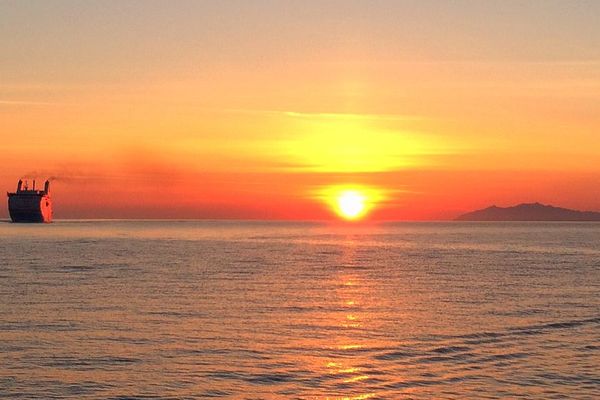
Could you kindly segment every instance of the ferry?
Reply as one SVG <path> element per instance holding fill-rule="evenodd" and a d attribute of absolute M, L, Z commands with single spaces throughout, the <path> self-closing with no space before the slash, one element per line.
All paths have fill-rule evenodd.
<path fill-rule="evenodd" d="M 12 193 L 7 193 L 8 197 L 8 207 L 11 220 L 16 223 L 50 223 L 52 220 L 52 203 L 49 194 L 50 181 L 46 180 L 43 190 L 36 190 L 36 183 L 34 179 L 31 189 L 28 181 L 19 180 L 16 192 Z"/>

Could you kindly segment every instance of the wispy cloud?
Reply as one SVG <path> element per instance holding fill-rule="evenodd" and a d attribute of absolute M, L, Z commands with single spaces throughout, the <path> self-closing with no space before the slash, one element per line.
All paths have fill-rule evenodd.
<path fill-rule="evenodd" d="M 405 121 L 410 120 L 410 121 L 423 119 L 422 117 L 417 115 L 384 114 L 354 113 L 314 113 L 286 111 L 282 112 L 287 116 L 296 118 L 321 119 L 333 119 L 356 120 L 382 120 Z"/>
<path fill-rule="evenodd" d="M 356 120 L 379 120 L 402 121 L 409 121 L 422 120 L 424 117 L 420 115 L 400 114 L 357 113 L 331 112 L 309 112 L 286 110 L 258 109 L 219 108 L 203 107 L 204 110 L 224 113 L 239 114 L 268 115 L 307 119 L 333 119 Z"/>
<path fill-rule="evenodd" d="M 70 105 L 69 103 L 55 102 L 32 101 L 24 100 L 1 100 L 0 98 L 0 105 L 13 106 L 55 106 Z"/>

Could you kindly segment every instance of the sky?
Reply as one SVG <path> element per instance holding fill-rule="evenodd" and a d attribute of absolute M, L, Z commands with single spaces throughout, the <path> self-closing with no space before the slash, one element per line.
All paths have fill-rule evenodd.
<path fill-rule="evenodd" d="M 284 1 L 56 1 L 0 0 L 0 188 L 13 191 L 19 178 L 51 178 L 55 218 L 232 218 L 255 219 L 336 219 L 332 200 L 345 189 L 359 190 L 369 201 L 369 220 L 415 220 L 450 219 L 463 212 L 492 205 L 507 206 L 523 202 L 538 202 L 579 209 L 600 211 L 600 1 Z M 7 207 L 0 207 L 0 218 L 7 218 Z"/>

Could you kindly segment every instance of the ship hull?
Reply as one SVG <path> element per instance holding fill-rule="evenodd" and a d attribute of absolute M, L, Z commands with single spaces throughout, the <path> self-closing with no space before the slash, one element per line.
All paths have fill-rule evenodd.
<path fill-rule="evenodd" d="M 9 194 L 9 202 L 8 200 L 10 218 L 13 222 L 20 223 L 48 223 L 52 221 L 52 207 L 50 199 L 47 195 L 23 194 Z"/>

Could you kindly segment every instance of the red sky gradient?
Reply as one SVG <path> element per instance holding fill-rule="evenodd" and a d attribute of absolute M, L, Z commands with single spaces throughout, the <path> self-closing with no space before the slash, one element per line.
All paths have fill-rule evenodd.
<path fill-rule="evenodd" d="M 55 178 L 52 187 L 56 218 L 196 218 L 337 219 L 328 199 L 337 187 L 352 186 L 371 194 L 372 208 L 367 218 L 378 220 L 450 219 L 463 212 L 495 204 L 503 206 L 534 201 L 579 209 L 600 211 L 600 34 L 596 19 L 600 6 L 592 2 L 411 2 L 383 1 L 373 5 L 358 1 L 302 2 L 126 2 L 87 3 L 59 1 L 48 7 L 45 3 L 5 2 L 0 5 L 0 140 L 0 188 L 13 191 L 19 177 Z M 7 218 L 7 207 L 0 207 L 0 218 Z"/>

